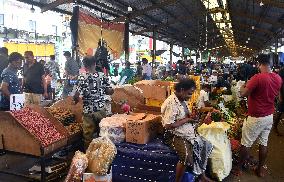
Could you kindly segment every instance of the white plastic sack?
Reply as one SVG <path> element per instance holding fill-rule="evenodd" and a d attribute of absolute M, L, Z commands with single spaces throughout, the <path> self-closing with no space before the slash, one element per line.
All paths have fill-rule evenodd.
<path fill-rule="evenodd" d="M 230 174 L 230 172 L 232 168 L 232 155 L 230 142 L 227 136 L 226 132 L 229 128 L 229 124 L 224 122 L 213 122 L 209 125 L 203 124 L 198 128 L 198 133 L 203 137 L 209 141 L 210 141 L 213 146 L 213 150 L 209 158 L 210 158 L 212 164 L 211 168 L 212 166 L 211 172 L 212 170 L 213 175 L 217 177 L 219 181 L 221 181 Z"/>
<path fill-rule="evenodd" d="M 104 136 L 108 137 L 111 141 L 115 143 L 119 143 L 125 141 L 125 124 L 127 121 L 127 115 L 125 114 L 119 114 L 115 115 L 111 116 L 113 117 L 109 117 L 102 119 L 99 125 L 100 127 L 100 136 Z"/>

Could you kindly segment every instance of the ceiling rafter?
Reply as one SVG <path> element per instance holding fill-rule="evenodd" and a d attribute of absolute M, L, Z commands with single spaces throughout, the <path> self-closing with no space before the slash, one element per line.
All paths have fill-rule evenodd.
<path fill-rule="evenodd" d="M 162 7 L 168 6 L 173 4 L 177 2 L 177 0 L 165 0 L 159 3 L 160 4 L 155 4 L 151 6 L 144 8 L 140 10 L 136 10 L 132 12 L 126 17 L 127 16 L 122 16 L 115 19 L 113 21 L 117 22 L 121 22 L 126 20 L 127 19 L 131 19 L 141 16 L 150 11 L 161 8 Z"/>

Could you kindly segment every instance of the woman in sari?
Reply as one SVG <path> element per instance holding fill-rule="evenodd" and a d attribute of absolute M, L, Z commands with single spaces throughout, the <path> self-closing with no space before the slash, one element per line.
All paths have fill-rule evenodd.
<path fill-rule="evenodd" d="M 161 108 L 162 118 L 162 122 L 165 129 L 165 143 L 171 147 L 172 149 L 176 151 L 179 158 L 179 161 L 176 167 L 176 182 L 180 182 L 184 174 L 186 168 L 190 167 L 195 176 L 199 176 L 200 181 L 212 181 L 205 176 L 205 172 L 209 155 L 211 154 L 213 147 L 210 142 L 207 141 L 196 133 L 195 128 L 197 123 L 196 116 L 192 113 L 190 111 L 188 107 L 187 102 L 192 94 L 196 88 L 195 82 L 190 79 L 184 79 L 175 85 L 175 93 L 168 97 L 163 104 Z"/>

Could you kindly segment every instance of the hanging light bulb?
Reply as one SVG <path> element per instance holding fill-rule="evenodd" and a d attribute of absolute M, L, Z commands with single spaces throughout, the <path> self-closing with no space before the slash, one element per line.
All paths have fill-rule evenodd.
<path fill-rule="evenodd" d="M 264 4 L 261 0 L 260 5 L 261 6 L 265 5 Z"/>
<path fill-rule="evenodd" d="M 250 37 L 248 37 L 248 40 L 250 40 Z"/>
<path fill-rule="evenodd" d="M 33 13 L 35 12 L 34 6 L 33 8 L 33 4 L 30 10 L 32 14 Z"/>
<path fill-rule="evenodd" d="M 248 41 L 245 42 L 248 44 Z"/>
<path fill-rule="evenodd" d="M 128 6 L 128 12 L 132 12 L 132 7 Z"/>
<path fill-rule="evenodd" d="M 254 30 L 255 27 L 254 26 L 250 27 Z"/>

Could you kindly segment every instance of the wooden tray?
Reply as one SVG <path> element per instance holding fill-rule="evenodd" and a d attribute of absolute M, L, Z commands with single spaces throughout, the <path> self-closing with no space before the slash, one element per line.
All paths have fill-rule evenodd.
<path fill-rule="evenodd" d="M 0 112 L 0 129 L 1 141 L 3 136 L 3 145 L 0 146 L 1 148 L 6 150 L 11 151 L 37 156 L 41 156 L 41 142 L 32 134 L 24 127 L 20 124 L 18 120 L 14 118 L 10 112 Z M 48 146 L 43 148 L 43 155 L 45 155 L 49 154 L 58 149 L 66 145 L 67 143 L 67 137 L 55 142 Z"/>

